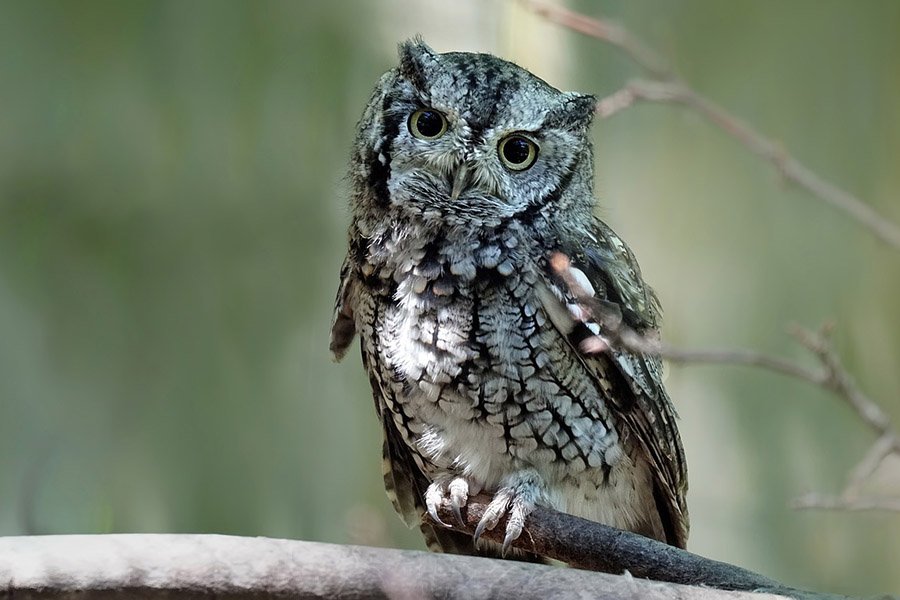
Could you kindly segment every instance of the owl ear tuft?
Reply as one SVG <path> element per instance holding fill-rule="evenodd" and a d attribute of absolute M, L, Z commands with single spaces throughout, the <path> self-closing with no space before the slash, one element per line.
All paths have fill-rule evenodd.
<path fill-rule="evenodd" d="M 400 63 L 399 69 L 401 76 L 410 81 L 417 89 L 424 90 L 426 86 L 426 74 L 430 68 L 438 60 L 437 55 L 423 40 L 420 35 L 403 42 L 398 47 Z"/>
<path fill-rule="evenodd" d="M 596 112 L 597 100 L 594 95 L 571 92 L 565 95 L 568 96 L 564 102 L 565 110 L 571 117 L 575 121 L 581 123 L 586 127 L 590 125 Z"/>
<path fill-rule="evenodd" d="M 544 124 L 546 126 L 554 126 L 574 130 L 584 129 L 590 126 L 596 110 L 597 99 L 592 95 L 573 92 L 566 92 L 562 96 L 559 106 L 551 110 Z"/>

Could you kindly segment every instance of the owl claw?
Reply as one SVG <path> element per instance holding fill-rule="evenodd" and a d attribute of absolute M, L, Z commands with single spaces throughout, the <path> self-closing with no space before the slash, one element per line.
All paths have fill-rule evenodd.
<path fill-rule="evenodd" d="M 469 486 L 467 481 L 462 478 L 456 478 L 450 482 L 448 487 L 451 507 L 457 521 L 460 526 L 465 527 L 466 523 L 461 514 L 461 507 L 466 506 L 469 493 Z"/>
<path fill-rule="evenodd" d="M 451 505 L 458 525 L 465 528 L 466 523 L 462 516 L 460 506 L 456 505 Z"/>
<path fill-rule="evenodd" d="M 533 511 L 543 490 L 540 480 L 534 473 L 527 471 L 511 477 L 509 483 L 497 492 L 485 511 L 475 531 L 474 538 L 476 544 L 485 530 L 491 530 L 497 525 L 504 515 L 508 515 L 504 539 L 500 554 L 505 555 L 513 543 L 522 534 L 527 516 Z"/>
<path fill-rule="evenodd" d="M 452 527 L 446 523 L 439 517 L 438 510 L 446 491 L 446 481 L 435 481 L 430 484 L 425 493 L 425 502 L 427 511 L 432 520 L 438 524 L 446 528 Z"/>
<path fill-rule="evenodd" d="M 485 529 L 487 524 L 483 518 L 478 524 L 475 530 L 473 537 L 473 543 L 477 546 L 479 540 Z"/>
<path fill-rule="evenodd" d="M 441 520 L 437 512 L 436 507 L 432 505 L 428 507 L 428 512 L 430 516 L 435 522 L 443 527 L 447 528 L 451 528 L 451 525 L 448 524 Z"/>
<path fill-rule="evenodd" d="M 507 487 L 498 491 L 486 509 L 476 528 L 474 535 L 474 540 L 476 544 L 485 530 L 493 530 L 494 528 L 507 511 L 510 503 L 511 497 L 514 492 Z"/>
<path fill-rule="evenodd" d="M 538 474 L 531 470 L 524 470 L 507 477 L 486 508 L 475 529 L 473 540 L 476 545 L 484 532 L 495 528 L 504 516 L 508 516 L 501 550 L 501 554 L 505 556 L 515 540 L 519 537 L 524 529 L 526 519 L 543 496 L 544 486 Z M 461 509 L 467 505 L 469 494 L 472 490 L 468 480 L 463 477 L 448 475 L 431 482 L 425 493 L 425 503 L 427 512 L 432 520 L 443 527 L 450 528 L 439 516 L 439 509 L 444 502 L 448 503 L 456 521 L 464 528 L 466 524 Z"/>
<path fill-rule="evenodd" d="M 510 546 L 522 533 L 527 515 L 535 508 L 532 503 L 523 500 L 521 496 L 518 496 L 512 501 L 506 529 L 506 533 L 502 547 L 502 552 L 504 555 Z"/>
<path fill-rule="evenodd" d="M 519 536 L 521 532 L 513 532 L 508 527 L 501 550 L 501 557 L 505 557 L 509 548 L 514 540 Z"/>
<path fill-rule="evenodd" d="M 444 527 L 448 528 L 452 527 L 439 517 L 438 510 L 444 500 L 448 501 L 456 519 L 461 526 L 465 527 L 465 522 L 462 516 L 461 510 L 467 503 L 469 492 L 469 484 L 467 480 L 461 477 L 456 477 L 451 479 L 440 479 L 431 483 L 425 493 L 425 502 L 427 511 L 432 520 Z"/>

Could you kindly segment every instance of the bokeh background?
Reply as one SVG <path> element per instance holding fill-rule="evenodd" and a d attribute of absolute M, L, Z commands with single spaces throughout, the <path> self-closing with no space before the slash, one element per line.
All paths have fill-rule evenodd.
<path fill-rule="evenodd" d="M 356 121 L 378 76 L 395 63 L 395 43 L 420 32 L 436 50 L 483 50 L 516 61 L 560 88 L 608 94 L 641 72 L 616 50 L 544 22 L 508 0 L 309 1 L 23 1 L 0 2 L 0 535 L 87 532 L 214 532 L 422 548 L 417 534 L 406 530 L 391 510 L 380 481 L 380 430 L 356 351 L 338 366 L 327 353 L 331 308 L 348 225 L 344 174 Z M 597 189 L 602 214 L 634 248 L 666 309 L 664 335 L 678 346 L 747 346 L 810 362 L 783 334 L 790 321 L 812 326 L 834 318 L 837 346 L 863 387 L 900 420 L 900 254 L 818 200 L 785 185 L 771 168 L 695 115 L 673 106 L 640 105 L 595 125 Z M 572 7 L 613 17 L 659 49 L 695 88 L 783 142 L 798 158 L 900 222 L 900 4 L 891 1 L 781 0 L 580 2 Z M 900 515 L 883 513 L 797 512 L 790 499 L 810 490 L 834 492 L 874 438 L 840 401 L 805 384 L 750 369 L 697 366 L 671 368 L 669 389 L 679 408 L 691 475 L 692 551 L 751 568 L 794 585 L 861 594 L 900 590 Z"/>

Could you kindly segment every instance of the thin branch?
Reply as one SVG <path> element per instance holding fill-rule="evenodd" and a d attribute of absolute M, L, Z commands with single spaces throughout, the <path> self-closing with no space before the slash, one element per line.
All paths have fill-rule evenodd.
<path fill-rule="evenodd" d="M 887 497 L 881 498 L 873 497 L 846 498 L 842 496 L 833 496 L 814 493 L 809 493 L 794 500 L 791 504 L 793 508 L 802 509 L 835 510 L 859 512 L 868 511 L 879 511 L 900 512 L 900 499 Z"/>
<path fill-rule="evenodd" d="M 815 494 L 805 496 L 794 503 L 797 508 L 835 508 L 846 507 L 851 510 L 900 510 L 900 499 L 863 497 L 858 491 L 889 454 L 900 454 L 900 439 L 890 418 L 876 402 L 860 390 L 832 347 L 829 337 L 832 327 L 826 324 L 818 333 L 792 324 L 789 331 L 799 344 L 812 353 L 820 363 L 820 369 L 811 369 L 788 360 L 749 350 L 720 349 L 686 350 L 672 347 L 660 341 L 657 335 L 639 333 L 625 324 L 618 313 L 613 312 L 595 298 L 592 291 L 585 288 L 573 272 L 570 258 L 561 252 L 555 252 L 550 256 L 549 265 L 555 276 L 564 283 L 579 309 L 577 313 L 583 322 L 593 322 L 599 325 L 601 333 L 581 341 L 581 349 L 587 353 L 601 353 L 613 350 L 624 350 L 658 356 L 677 363 L 722 364 L 757 367 L 807 382 L 830 392 L 846 402 L 864 423 L 880 437 L 855 469 L 840 496 L 832 497 Z"/>
<path fill-rule="evenodd" d="M 12 537 L 0 538 L 0 598 L 156 599 L 189 598 L 267 599 L 286 598 L 326 598 L 336 600 L 445 598 L 449 600 L 475 598 L 578 599 L 590 596 L 617 600 L 682 598 L 688 600 L 776 600 L 782 596 L 734 592 L 648 581 L 631 577 L 486 558 L 285 540 L 211 535 L 176 535 L 133 534 Z"/>
<path fill-rule="evenodd" d="M 654 81 L 634 80 L 624 88 L 600 101 L 597 110 L 602 117 L 608 117 L 632 105 L 638 100 L 680 104 L 695 111 L 759 156 L 772 164 L 784 178 L 852 218 L 894 249 L 900 250 L 900 226 L 887 219 L 857 197 L 820 176 L 788 153 L 780 143 L 760 133 L 746 123 L 694 90 L 669 67 L 662 57 L 627 30 L 603 18 L 591 17 L 558 6 L 532 0 L 519 0 L 525 7 L 549 21 L 609 44 L 621 50 L 634 62 L 654 77 Z"/>
<path fill-rule="evenodd" d="M 852 471 L 846 489 L 848 493 L 854 496 L 858 496 L 860 491 L 864 485 L 875 473 L 887 457 L 894 453 L 898 452 L 898 441 L 893 433 L 886 433 L 874 443 L 866 454 Z"/>
<path fill-rule="evenodd" d="M 633 61 L 646 71 L 659 79 L 670 79 L 674 75 L 666 61 L 658 54 L 627 30 L 608 20 L 593 18 L 567 9 L 563 7 L 530 0 L 519 0 L 526 8 L 545 19 L 587 36 L 604 41 L 620 49 Z"/>
<path fill-rule="evenodd" d="M 805 381 L 832 393 L 846 402 L 866 425 L 880 436 L 879 441 L 882 445 L 887 443 L 890 452 L 900 452 L 900 442 L 889 417 L 877 403 L 859 389 L 833 349 L 828 338 L 830 326 L 826 326 L 819 334 L 796 325 L 792 325 L 789 329 L 792 336 L 805 348 L 814 354 L 823 368 L 817 370 L 808 368 L 785 359 L 747 350 L 724 350 L 718 349 L 696 350 L 683 350 L 660 344 L 656 348 L 640 343 L 628 343 L 636 334 L 630 333 L 625 339 L 630 349 L 655 353 L 673 362 L 690 363 L 711 363 L 749 366 L 762 368 Z"/>
<path fill-rule="evenodd" d="M 822 386 L 846 400 L 864 422 L 880 436 L 889 436 L 893 439 L 894 449 L 900 452 L 900 445 L 897 445 L 897 437 L 889 417 L 876 402 L 861 392 L 833 349 L 828 338 L 830 327 L 824 327 L 821 333 L 817 334 L 793 325 L 791 333 L 799 343 L 817 356 L 824 368 L 824 379 Z"/>
<path fill-rule="evenodd" d="M 900 438 L 887 414 L 877 403 L 863 393 L 843 366 L 830 344 L 827 327 L 817 334 L 794 326 L 791 335 L 817 358 L 822 369 L 814 370 L 781 358 L 747 350 L 686 350 L 670 347 L 657 339 L 647 338 L 622 325 L 620 315 L 605 314 L 605 308 L 591 297 L 568 272 L 568 257 L 560 255 L 550 263 L 570 288 L 583 311 L 602 327 L 603 336 L 595 336 L 581 342 L 585 352 L 603 352 L 616 347 L 659 356 L 673 362 L 741 365 L 762 368 L 811 383 L 841 397 L 879 438 L 866 457 L 854 471 L 841 495 L 833 497 L 812 494 L 798 500 L 794 506 L 806 508 L 845 508 L 849 510 L 900 510 L 900 502 L 895 499 L 867 498 L 858 494 L 861 487 L 889 454 L 900 454 Z M 641 101 L 679 104 L 696 112 L 760 157 L 772 164 L 786 180 L 806 190 L 819 199 L 842 211 L 895 249 L 900 249 L 900 227 L 884 217 L 858 198 L 821 177 L 789 154 L 778 142 L 760 133 L 743 121 L 694 90 L 669 67 L 661 56 L 627 30 L 603 18 L 595 18 L 536 0 L 518 0 L 528 9 L 548 20 L 582 34 L 605 42 L 621 50 L 636 64 L 653 76 L 654 80 L 636 80 L 598 102 L 597 113 L 605 119 Z"/>
<path fill-rule="evenodd" d="M 549 261 L 550 269 L 566 286 L 581 310 L 582 320 L 596 322 L 603 333 L 593 345 L 599 353 L 611 348 L 619 348 L 645 354 L 656 355 L 673 362 L 686 363 L 727 364 L 757 367 L 802 380 L 831 392 L 847 402 L 864 422 L 880 436 L 888 436 L 895 451 L 900 451 L 900 444 L 890 419 L 877 403 L 862 392 L 842 364 L 829 341 L 830 326 L 823 327 L 821 332 L 816 333 L 795 325 L 790 326 L 790 334 L 818 359 L 822 368 L 818 370 L 811 369 L 782 358 L 744 349 L 713 349 L 689 350 L 676 348 L 663 343 L 654 335 L 644 335 L 627 326 L 618 314 L 610 314 L 609 309 L 596 299 L 591 290 L 587 290 L 573 273 L 570 258 L 561 252 L 553 252 Z"/>
<path fill-rule="evenodd" d="M 900 512 L 900 498 L 868 495 L 862 490 L 887 457 L 898 453 L 898 441 L 896 435 L 890 431 L 881 436 L 870 448 L 851 473 L 843 490 L 837 496 L 814 493 L 809 493 L 794 500 L 792 507 L 800 509 L 844 510 L 851 511 L 885 511 Z"/>
<path fill-rule="evenodd" d="M 789 360 L 755 351 L 744 349 L 684 349 L 661 343 L 653 345 L 638 342 L 629 335 L 624 337 L 629 341 L 625 344 L 629 349 L 658 355 L 673 363 L 682 363 L 717 364 L 753 367 L 760 368 L 790 377 L 803 380 L 818 386 L 822 385 L 824 381 L 822 373 L 795 363 Z"/>

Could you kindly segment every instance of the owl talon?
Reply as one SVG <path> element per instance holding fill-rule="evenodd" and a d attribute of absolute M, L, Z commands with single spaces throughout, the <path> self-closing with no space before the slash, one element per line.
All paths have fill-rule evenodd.
<path fill-rule="evenodd" d="M 505 557 L 509 548 L 514 540 L 520 535 L 520 531 L 518 532 L 511 531 L 508 527 L 501 549 L 501 557 Z"/>
<path fill-rule="evenodd" d="M 474 540 L 476 544 L 485 530 L 493 530 L 502 517 L 507 512 L 513 491 L 509 489 L 502 489 L 497 492 L 485 511 L 475 530 Z"/>
<path fill-rule="evenodd" d="M 460 526 L 465 527 L 465 522 L 462 516 L 461 508 L 467 505 L 470 486 L 467 480 L 461 477 L 455 477 L 451 479 L 447 478 L 439 479 L 431 483 L 425 493 L 425 502 L 427 511 L 432 520 L 444 527 L 451 528 L 449 524 L 445 523 L 439 516 L 438 509 L 446 499 L 449 504 Z"/>
<path fill-rule="evenodd" d="M 451 505 L 458 525 L 465 528 L 466 523 L 462 516 L 460 506 L 456 505 Z"/>
<path fill-rule="evenodd" d="M 531 471 L 523 471 L 509 478 L 508 483 L 497 492 L 485 511 L 476 529 L 474 537 L 476 544 L 485 530 L 492 530 L 504 516 L 508 516 L 501 554 L 505 555 L 513 543 L 521 534 L 524 529 L 526 518 L 534 509 L 542 495 L 543 489 L 541 481 L 537 474 Z"/>
<path fill-rule="evenodd" d="M 435 481 L 430 484 L 425 493 L 425 502 L 427 511 L 432 520 L 438 524 L 446 528 L 452 527 L 439 517 L 438 510 L 446 491 L 446 481 Z"/>
<path fill-rule="evenodd" d="M 469 484 L 464 478 L 457 478 L 450 482 L 448 487 L 451 507 L 457 521 L 460 526 L 465 527 L 466 523 L 461 514 L 461 507 L 466 506 L 469 493 Z"/>
<path fill-rule="evenodd" d="M 435 506 L 428 506 L 428 512 L 429 516 L 438 524 L 446 528 L 451 528 L 451 525 L 448 524 L 441 520 L 438 514 Z"/>
<path fill-rule="evenodd" d="M 475 530 L 473 537 L 473 543 L 477 546 L 481 536 L 485 530 L 487 523 L 483 518 L 478 524 Z"/>
<path fill-rule="evenodd" d="M 502 552 L 504 555 L 510 546 L 522 533 L 527 515 L 533 510 L 534 506 L 527 501 L 523 500 L 521 496 L 517 496 L 512 502 L 509 512 L 509 518 L 507 523 L 506 532 L 502 548 Z"/>

